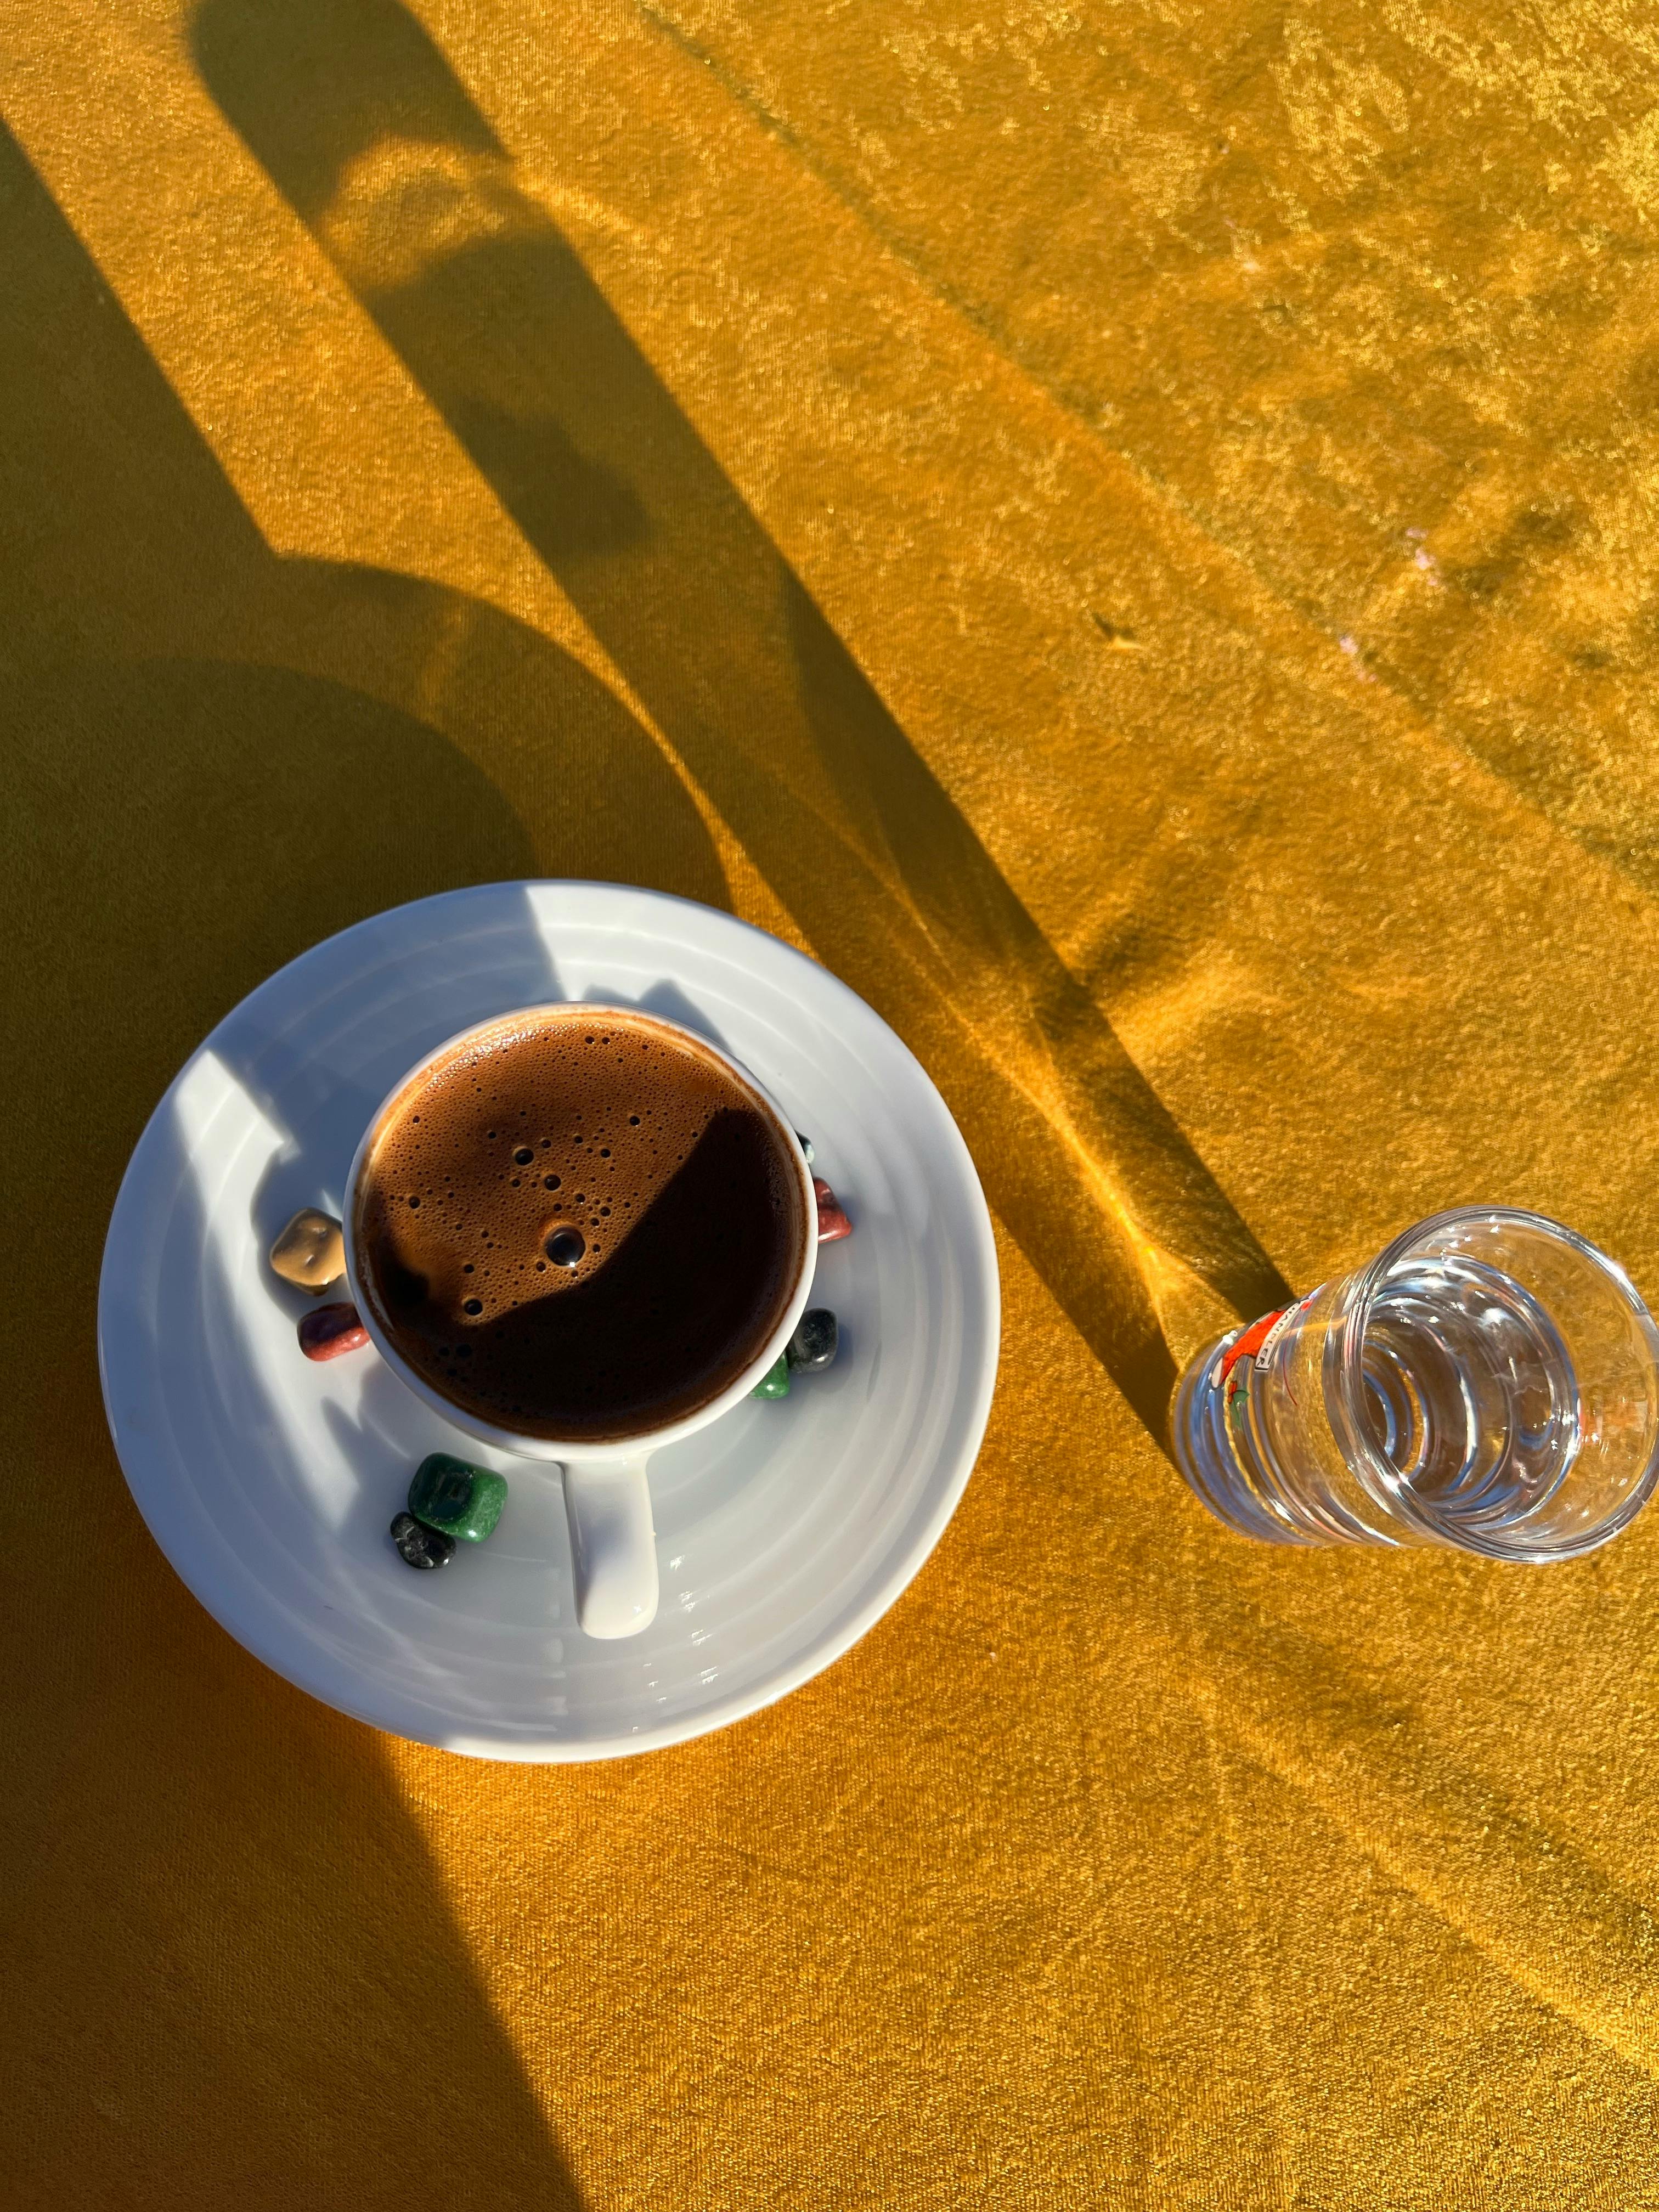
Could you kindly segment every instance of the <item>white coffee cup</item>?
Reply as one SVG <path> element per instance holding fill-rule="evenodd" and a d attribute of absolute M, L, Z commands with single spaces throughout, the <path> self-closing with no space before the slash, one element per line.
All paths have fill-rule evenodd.
<path fill-rule="evenodd" d="M 511 1455 L 561 1467 L 572 1547 L 579 1624 L 590 1637 L 611 1639 L 638 1633 L 650 1625 L 659 1603 L 659 1577 L 647 1473 L 650 1455 L 710 1425 L 744 1400 L 775 1364 L 800 1321 L 810 1297 L 816 1263 L 816 1201 L 810 1170 L 788 1118 L 749 1072 L 707 1039 L 655 1014 L 582 1002 L 579 1007 L 555 1004 L 523 1008 L 474 1025 L 447 1040 L 399 1079 L 371 1120 L 354 1155 L 346 1185 L 343 1225 L 347 1279 L 362 1324 L 386 1365 L 410 1390 L 462 1431 Z M 365 1294 L 354 1235 L 360 1182 L 386 1115 L 412 1083 L 459 1048 L 508 1023 L 574 1012 L 598 1020 L 607 1016 L 659 1029 L 666 1039 L 714 1055 L 775 1130 L 781 1157 L 793 1163 L 800 1180 L 805 1230 L 790 1294 L 780 1320 L 743 1369 L 720 1395 L 689 1415 L 613 1442 L 562 1441 L 520 1435 L 489 1422 L 452 1401 L 400 1356 Z"/>

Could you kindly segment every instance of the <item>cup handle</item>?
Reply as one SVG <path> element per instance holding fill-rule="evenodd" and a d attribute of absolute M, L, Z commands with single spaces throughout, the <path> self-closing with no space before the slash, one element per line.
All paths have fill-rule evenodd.
<path fill-rule="evenodd" d="M 581 1631 L 595 1638 L 615 1639 L 636 1634 L 649 1626 L 656 1614 L 659 1595 L 658 1563 L 645 1457 L 617 1462 L 568 1461 L 563 1463 L 564 1493 L 574 1568 L 577 1616 Z"/>

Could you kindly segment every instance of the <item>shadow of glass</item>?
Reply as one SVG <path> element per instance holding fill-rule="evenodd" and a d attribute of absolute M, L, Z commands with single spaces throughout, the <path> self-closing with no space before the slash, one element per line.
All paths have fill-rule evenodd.
<path fill-rule="evenodd" d="M 721 907 L 730 903 L 721 866 L 693 799 L 658 744 L 605 684 L 538 633 L 464 593 L 367 567 L 274 556 L 213 458 L 11 139 L 0 135 L 6 290 L 0 318 L 0 547 L 9 595 L 0 651 L 8 712 L 42 801 L 82 821 L 88 854 L 117 798 L 135 842 L 194 814 L 198 841 L 167 856 L 196 885 L 222 869 L 244 870 L 248 909 L 215 915 L 284 957 L 393 898 L 507 873 L 642 882 Z M 168 907 L 158 878 L 123 926 L 156 928 L 156 974 L 192 957 L 188 897 Z M 217 1013 L 258 980 L 262 970 L 204 938 L 192 948 L 222 979 Z M 155 1088 L 196 1039 L 183 1034 Z"/>
<path fill-rule="evenodd" d="M 99 1399 L 93 1326 L 102 1235 L 122 1168 L 158 1093 L 202 1035 L 246 992 L 311 942 L 386 905 L 467 882 L 557 870 L 567 854 L 719 901 L 719 863 L 687 795 L 650 739 L 598 684 L 533 634 L 433 586 L 273 558 L 15 145 L 1 135 L 0 543 L 9 598 L 0 658 L 11 781 L 3 881 L 11 1086 L 10 1249 L 50 1255 L 13 1317 L 12 1349 L 23 1375 L 8 1465 L 12 1793 L 3 1863 L 16 1931 L 8 1978 L 19 2173 L 6 2202 L 101 2203 L 118 2166 L 143 2202 L 199 2203 L 205 2174 L 251 2204 L 579 2203 L 548 2122 L 479 1984 L 434 1864 L 370 1736 L 268 1674 L 188 1603 L 140 1526 L 110 1449 Z M 419 696 L 430 636 L 462 624 L 468 678 L 542 746 L 550 791 L 503 790 L 449 736 L 384 696 L 400 655 L 407 696 Z M 313 665 L 311 642 L 331 624 L 337 640 L 366 639 L 362 684 Z M 603 817 L 601 846 L 561 846 L 559 791 Z"/>
<path fill-rule="evenodd" d="M 517 183 L 509 160 L 434 46 L 398 0 L 206 0 L 194 19 L 196 59 L 216 101 L 309 226 L 825 960 L 891 1021 L 934 1073 L 969 1139 L 993 1202 L 1155 1437 L 1164 1443 L 1177 1358 L 1195 1346 L 1170 1320 L 1196 1300 L 1208 1326 L 1287 1302 L 1284 1280 L 754 517 L 556 226 Z"/>
<path fill-rule="evenodd" d="M 642 993 L 635 1002 L 641 1011 L 658 1015 L 703 1037 L 732 1057 L 730 1044 L 719 1025 L 702 1006 L 691 999 L 680 984 L 671 979 L 664 979 Z"/>
<path fill-rule="evenodd" d="M 453 1432 L 371 1353 L 308 1370 L 294 1340 L 295 1294 L 270 1279 L 252 1224 L 276 1159 L 348 1158 L 359 1128 L 347 1120 L 353 1096 L 380 1096 L 381 1084 L 343 1082 L 337 1096 L 289 1078 L 313 1066 L 262 1048 L 283 1039 L 282 976 L 263 1006 L 242 1007 L 195 1058 L 148 1128 L 136 1159 L 137 1177 L 108 1250 L 128 1263 L 106 1282 L 102 1301 L 111 1391 L 142 1498 L 156 1500 L 157 1524 L 178 1571 L 251 1649 L 287 1674 L 349 1709 L 401 1717 L 409 1734 L 473 1735 L 479 1723 L 501 1721 L 501 1684 L 489 1674 L 488 1646 L 508 1626 L 531 1629 L 542 1650 L 538 1689 L 556 1680 L 562 1644 L 558 1602 L 545 1577 L 504 1575 L 508 1554 L 493 1549 L 484 1576 L 413 1577 L 395 1556 L 388 1530 L 413 1468 L 433 1448 L 454 1446 Z M 313 1023 L 325 1007 L 332 1034 L 313 1030 L 322 1062 L 361 1066 L 349 988 L 318 1000 L 313 974 L 292 987 Z M 528 1469 L 515 1486 L 515 1524 L 531 1503 Z"/>
<path fill-rule="evenodd" d="M 29 2177 L 60 2203 L 100 2201 L 112 2130 L 124 2137 L 146 2202 L 194 2203 L 234 2174 L 243 2202 L 272 2207 L 338 2201 L 385 2207 L 481 2200 L 579 2209 L 580 2199 L 508 2042 L 473 1973 L 433 1865 L 391 1778 L 353 1723 L 277 1682 L 172 1592 L 160 1554 L 137 1535 L 113 1468 L 84 1510 L 92 1554 L 66 1574 L 47 1552 L 29 1564 L 35 1628 L 80 1655 L 69 1685 L 55 1675 L 44 1698 L 26 1700 L 21 1725 L 36 1784 L 15 1823 L 8 1888 L 31 1940 L 9 1979 L 10 2012 L 58 2062 L 34 2068 Z M 237 1391 L 215 1410 L 192 1386 L 185 1416 L 199 1435 L 222 1415 L 218 1450 L 234 1466 L 281 1417 L 240 1326 L 226 1248 L 237 1236 L 211 1148 L 212 1212 L 182 1102 L 152 1127 L 158 1184 L 170 1197 L 164 1238 L 188 1255 L 192 1285 Z M 363 1605 L 363 1581 L 345 1565 L 366 1512 L 386 1542 L 384 1500 L 359 1498 L 339 1529 L 279 1498 L 211 1485 L 211 1461 L 201 1468 L 228 1573 L 257 1575 L 270 1546 L 294 1547 L 320 1613 Z M 429 1662 L 417 1638 L 405 1639 L 404 1662 L 414 1675 Z M 40 1455 L 63 1450 L 61 1408 Z M 89 1465 L 100 1447 L 70 1419 Z M 118 1571 L 125 1602 L 108 1602 Z"/>
<path fill-rule="evenodd" d="M 416 1019 L 403 1002 L 388 1022 L 384 969 L 370 964 L 329 998 L 334 1045 L 319 1046 L 314 1023 L 307 1024 L 305 1049 L 296 1049 L 284 1024 L 314 1014 L 313 981 L 276 979 L 255 1003 L 242 1002 L 213 1034 L 214 1051 L 239 1085 L 286 1134 L 252 1194 L 252 1225 L 256 1246 L 263 1252 L 297 1208 L 309 1204 L 341 1215 L 351 1160 L 360 1139 L 390 1092 L 416 1063 L 461 1030 L 526 1006 L 561 1001 L 565 993 L 552 952 L 529 904 L 514 886 L 509 904 L 524 908 L 523 927 L 504 931 L 498 905 L 465 927 L 452 921 L 447 936 L 423 951 Z M 295 1318 L 308 1309 L 311 1300 L 267 1271 L 264 1291 Z"/>

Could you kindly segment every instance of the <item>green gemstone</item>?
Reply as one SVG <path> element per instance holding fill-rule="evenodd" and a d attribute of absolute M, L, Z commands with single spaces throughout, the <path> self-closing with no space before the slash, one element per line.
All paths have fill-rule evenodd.
<path fill-rule="evenodd" d="M 765 1400 L 778 1400 L 788 1395 L 791 1386 L 791 1377 L 787 1356 L 781 1355 L 750 1394 L 757 1398 Z"/>
<path fill-rule="evenodd" d="M 421 1522 L 463 1541 L 483 1542 L 495 1531 L 507 1495 L 507 1485 L 500 1474 L 469 1464 L 445 1453 L 432 1453 L 421 1463 L 410 1486 L 407 1510 Z"/>

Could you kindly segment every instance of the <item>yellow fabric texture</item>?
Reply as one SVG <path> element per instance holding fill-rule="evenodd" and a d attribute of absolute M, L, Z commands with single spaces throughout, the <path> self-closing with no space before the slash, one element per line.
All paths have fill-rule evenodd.
<path fill-rule="evenodd" d="M 10 2208 L 544 2207 L 554 2212 L 954 2212 L 954 2208 L 1626 2208 L 1656 2204 L 1659 1515 L 1572 1568 L 1507 1571 L 1446 1554 L 1273 1552 L 1227 1535 L 1186 1494 L 1160 1443 L 1173 1377 L 1206 1332 L 1363 1260 L 1413 1218 L 1480 1198 L 1534 1206 L 1581 1226 L 1658 1296 L 1659 37 L 1638 6 L 1273 0 L 0 0 L 0 673 L 6 719 L 9 1441 L 5 1458 L 5 1987 L 0 2198 Z M 270 1677 L 198 1609 L 142 1529 L 103 1429 L 94 1301 L 102 1234 L 125 1158 L 169 1076 L 211 1024 L 279 963 L 356 917 L 448 885 L 534 873 L 630 879 L 725 905 L 800 943 L 875 1004 L 930 1066 L 975 1149 L 1002 1240 L 1006 1359 L 981 1465 L 934 1559 L 859 1649 L 783 1705 L 695 1746 L 598 1769 L 492 1767 L 379 1737 Z"/>

